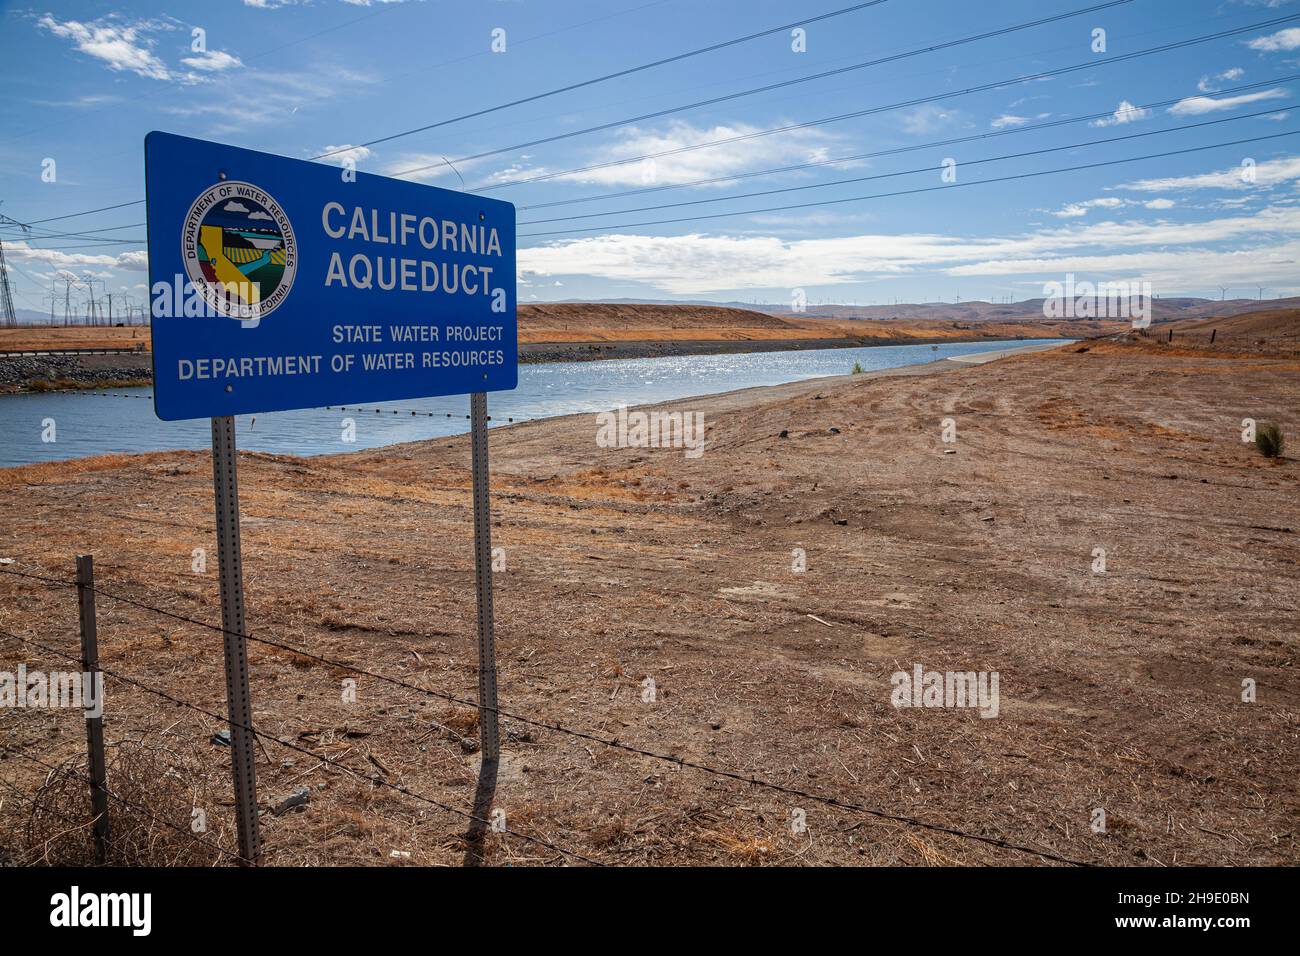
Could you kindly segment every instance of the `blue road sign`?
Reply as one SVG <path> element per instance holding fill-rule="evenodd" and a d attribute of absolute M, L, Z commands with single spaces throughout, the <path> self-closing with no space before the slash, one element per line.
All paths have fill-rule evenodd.
<path fill-rule="evenodd" d="M 160 419 L 173 420 L 510 389 L 517 385 L 515 210 L 511 203 L 355 171 L 349 167 L 302 161 L 153 131 L 145 139 L 146 189 L 155 409 Z"/>

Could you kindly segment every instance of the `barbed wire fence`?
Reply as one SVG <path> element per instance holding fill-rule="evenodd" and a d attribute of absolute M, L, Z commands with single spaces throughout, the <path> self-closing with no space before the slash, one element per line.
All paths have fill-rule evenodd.
<path fill-rule="evenodd" d="M 242 635 L 251 642 L 285 651 L 301 658 L 433 698 L 535 728 L 684 769 L 824 806 L 850 815 L 864 816 L 918 830 L 938 833 L 1055 863 L 1087 868 L 1096 864 L 1046 849 L 1014 842 L 1001 836 L 980 833 L 870 806 L 850 798 L 778 783 L 762 775 L 719 766 L 571 726 L 556 720 L 527 715 L 503 707 L 485 708 L 472 698 L 423 686 L 401 678 L 330 657 L 256 633 Z M 302 755 L 369 783 L 467 820 L 474 832 L 490 831 L 511 836 L 577 862 L 603 867 L 608 863 L 548 839 L 507 826 L 502 819 L 457 807 L 387 779 L 384 775 L 358 769 L 328 755 L 251 726 L 233 724 L 228 715 L 201 706 L 115 669 L 99 666 L 103 675 L 216 721 L 245 729 L 257 739 Z M 96 596 L 223 635 L 223 626 L 163 608 L 94 583 L 83 586 Z M 11 568 L 0 568 L 0 573 L 50 588 L 76 588 L 79 582 Z M 0 635 L 75 664 L 82 659 L 31 637 L 0 628 Z M 249 863 L 222 847 L 222 854 L 240 863 Z M 95 785 L 91 778 L 77 775 L 89 788 Z M 31 756 L 5 746 L 3 752 Z M 110 793 L 116 802 L 127 804 Z"/>

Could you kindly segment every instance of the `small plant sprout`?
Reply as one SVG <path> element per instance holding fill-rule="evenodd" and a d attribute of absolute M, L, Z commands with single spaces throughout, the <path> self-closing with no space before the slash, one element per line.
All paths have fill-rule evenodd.
<path fill-rule="evenodd" d="M 855 362 L 850 374 L 855 375 L 864 374 L 865 371 L 861 365 L 859 361 L 855 361 Z"/>

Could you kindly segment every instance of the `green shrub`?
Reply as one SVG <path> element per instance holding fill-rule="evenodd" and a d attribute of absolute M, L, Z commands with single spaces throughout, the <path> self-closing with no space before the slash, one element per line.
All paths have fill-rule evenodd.
<path fill-rule="evenodd" d="M 862 374 L 865 372 L 860 363 L 856 361 L 850 373 L 854 375 Z"/>
<path fill-rule="evenodd" d="M 1276 458 L 1281 456 L 1284 446 L 1284 436 L 1279 426 L 1272 424 L 1262 424 L 1257 427 L 1255 440 L 1256 448 L 1264 456 L 1270 458 Z"/>

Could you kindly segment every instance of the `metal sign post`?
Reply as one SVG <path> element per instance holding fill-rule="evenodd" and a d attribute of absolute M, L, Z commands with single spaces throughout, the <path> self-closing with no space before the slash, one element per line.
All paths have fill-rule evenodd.
<path fill-rule="evenodd" d="M 488 775 L 490 763 L 493 778 L 499 757 L 499 734 L 496 661 L 494 644 L 493 621 L 491 520 L 489 491 L 488 438 L 485 392 L 471 394 L 471 447 L 477 600 L 479 668 L 479 714 L 482 762 L 481 776 Z"/>
<path fill-rule="evenodd" d="M 211 418 L 214 490 L 228 713 L 232 750 L 232 765 L 239 852 L 245 863 L 261 863 L 261 846 L 257 808 L 251 707 L 246 649 L 246 630 L 240 538 L 235 422 L 232 416 Z"/>

